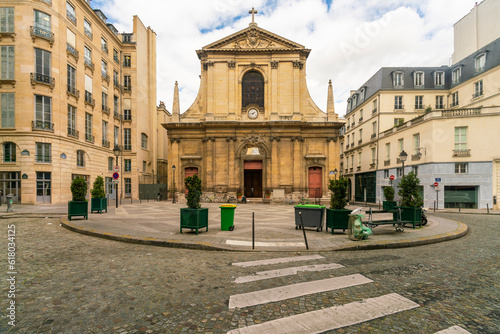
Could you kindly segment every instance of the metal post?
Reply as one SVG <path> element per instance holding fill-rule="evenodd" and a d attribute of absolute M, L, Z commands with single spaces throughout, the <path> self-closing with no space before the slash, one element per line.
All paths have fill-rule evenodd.
<path fill-rule="evenodd" d="M 459 214 L 461 212 L 461 208 L 462 202 L 459 202 Z"/>
<path fill-rule="evenodd" d="M 255 231 L 254 216 L 254 212 L 252 212 L 252 249 L 255 249 Z"/>
<path fill-rule="evenodd" d="M 436 212 L 436 201 L 434 201 L 434 212 Z"/>
<path fill-rule="evenodd" d="M 489 203 L 487 203 L 487 212 L 489 215 Z"/>
<path fill-rule="evenodd" d="M 305 229 L 303 223 L 302 214 L 300 211 L 299 214 L 301 222 L 301 226 L 303 233 L 306 246 L 306 250 L 310 249 L 308 248 L 308 244 L 306 236 Z"/>
<path fill-rule="evenodd" d="M 150 191 L 146 192 L 146 194 L 147 204 L 149 201 L 149 192 Z"/>

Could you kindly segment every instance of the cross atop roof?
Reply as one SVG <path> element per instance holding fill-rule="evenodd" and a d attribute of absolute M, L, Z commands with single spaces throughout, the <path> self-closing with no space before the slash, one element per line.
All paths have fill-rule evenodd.
<path fill-rule="evenodd" d="M 254 21 L 254 14 L 257 14 L 258 12 L 256 9 L 255 11 L 253 6 L 252 8 L 253 9 L 249 11 L 249 14 L 252 14 L 252 23 L 251 21 L 250 25 L 256 25 L 256 23 Z"/>

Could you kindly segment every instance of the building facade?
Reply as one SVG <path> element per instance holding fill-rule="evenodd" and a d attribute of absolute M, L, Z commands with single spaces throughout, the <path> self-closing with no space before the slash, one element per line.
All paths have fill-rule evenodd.
<path fill-rule="evenodd" d="M 13 193 L 15 203 L 61 203 L 71 199 L 70 184 L 73 178 L 81 175 L 91 185 L 96 176 L 103 176 L 106 181 L 106 190 L 110 198 L 116 197 L 111 178 L 114 166 L 118 164 L 120 171 L 118 195 L 122 198 L 129 197 L 138 198 L 140 176 L 144 173 L 156 174 L 158 167 L 158 117 L 156 113 L 156 34 L 144 26 L 136 15 L 133 19 L 133 32 L 120 34 L 107 20 L 103 12 L 90 6 L 90 1 L 76 0 L 44 0 L 40 1 L 11 1 L 0 4 L 0 49 L 1 65 L 0 92 L 1 116 L 0 141 L 2 145 L 2 158 L 0 162 L 0 189 L 4 198 L 9 193 Z M 112 150 L 116 145 L 122 150 L 117 162 Z"/>
<path fill-rule="evenodd" d="M 414 171 L 421 181 L 421 190 L 425 206 L 441 208 L 498 208 L 500 166 L 499 165 L 500 149 L 494 144 L 500 140 L 496 125 L 500 120 L 500 95 L 497 88 L 500 77 L 500 38 L 450 66 L 427 68 L 382 68 L 358 90 L 353 93 L 348 101 L 347 122 L 340 140 L 342 152 L 342 170 L 352 183 L 350 197 L 356 201 L 383 202 L 383 188 L 393 183 L 397 186 L 403 173 Z M 399 155 L 403 150 L 408 154 L 404 169 Z M 392 174 L 395 178 L 394 183 L 390 179 Z"/>
<path fill-rule="evenodd" d="M 178 96 L 174 95 L 174 105 L 170 119 L 164 126 L 168 131 L 169 143 L 169 165 L 177 169 L 168 169 L 179 191 L 184 192 L 183 178 L 197 173 L 202 180 L 205 194 L 243 195 L 249 198 L 270 198 L 298 197 L 320 198 L 328 194 L 327 185 L 330 171 L 338 169 L 338 140 L 339 130 L 343 123 L 339 122 L 333 106 L 333 90 L 330 83 L 328 91 L 328 109 L 326 113 L 320 110 L 311 99 L 306 84 L 306 61 L 310 51 L 303 46 L 261 28 L 252 22 L 249 27 L 204 47 L 197 52 L 201 64 L 200 89 L 194 104 L 181 114 L 179 109 Z"/>

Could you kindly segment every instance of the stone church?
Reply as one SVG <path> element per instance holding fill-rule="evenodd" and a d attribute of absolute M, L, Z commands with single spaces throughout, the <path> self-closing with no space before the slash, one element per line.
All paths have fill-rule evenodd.
<path fill-rule="evenodd" d="M 164 127 L 168 134 L 168 164 L 174 168 L 169 168 L 169 179 L 175 181 L 176 189 L 179 193 L 185 192 L 183 179 L 196 173 L 202 180 L 204 194 L 237 196 L 242 194 L 248 198 L 320 198 L 328 196 L 328 182 L 334 170 L 339 170 L 339 130 L 343 124 L 335 113 L 331 80 L 328 89 L 327 113 L 317 107 L 310 96 L 306 83 L 306 61 L 311 50 L 299 44 L 260 28 L 253 20 L 253 11 L 249 27 L 197 50 L 201 65 L 201 80 L 198 95 L 193 104 L 185 112 L 180 113 L 177 81 L 175 87 L 172 113 Z"/>

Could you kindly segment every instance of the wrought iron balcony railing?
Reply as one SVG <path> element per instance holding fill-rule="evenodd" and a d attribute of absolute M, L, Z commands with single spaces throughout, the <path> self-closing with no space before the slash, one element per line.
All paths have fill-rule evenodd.
<path fill-rule="evenodd" d="M 55 84 L 55 78 L 54 78 L 49 75 L 42 74 L 38 73 L 31 73 L 30 76 L 31 81 L 32 85 L 38 84 L 42 84 L 47 85 L 52 89 L 54 88 Z"/>
<path fill-rule="evenodd" d="M 56 35 L 49 30 L 40 27 L 34 26 L 30 26 L 30 33 L 33 40 L 33 41 L 37 38 L 41 38 L 46 40 L 49 41 L 50 45 L 52 46 L 54 42 L 55 38 L 53 37 Z"/>
<path fill-rule="evenodd" d="M 75 99 L 78 99 L 80 94 L 79 90 L 74 87 L 70 85 L 67 85 L 67 92 L 68 94 L 73 96 L 77 98 Z"/>
<path fill-rule="evenodd" d="M 32 121 L 32 130 L 37 130 L 54 132 L 54 123 L 46 121 Z"/>
<path fill-rule="evenodd" d="M 68 136 L 73 137 L 78 139 L 79 137 L 79 131 L 73 128 L 68 127 Z"/>

